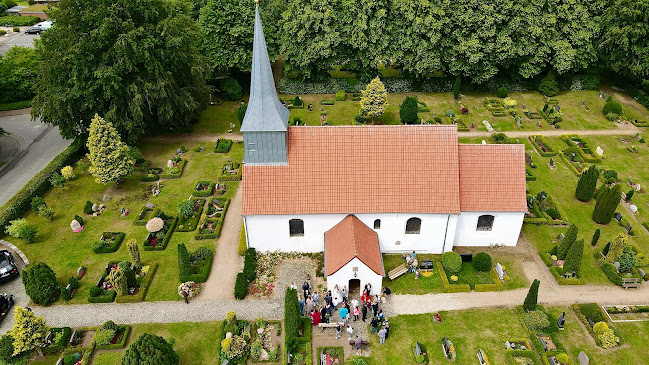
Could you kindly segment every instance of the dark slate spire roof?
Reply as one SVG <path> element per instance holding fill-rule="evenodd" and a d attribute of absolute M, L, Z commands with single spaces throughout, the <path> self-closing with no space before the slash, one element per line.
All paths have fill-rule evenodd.
<path fill-rule="evenodd" d="M 243 120 L 241 132 L 267 131 L 287 131 L 289 113 L 288 109 L 282 105 L 277 95 L 272 71 L 258 8 L 256 5 L 255 16 L 253 53 L 250 92 L 250 98 L 246 113 Z"/>

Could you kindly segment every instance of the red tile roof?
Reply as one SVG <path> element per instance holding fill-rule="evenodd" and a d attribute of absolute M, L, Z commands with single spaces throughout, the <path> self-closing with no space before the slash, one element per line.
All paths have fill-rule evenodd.
<path fill-rule="evenodd" d="M 489 145 L 462 144 L 458 145 L 460 173 L 460 203 L 462 211 L 502 211 L 527 212 L 526 195 L 525 149 L 524 144 L 503 144 Z"/>
<path fill-rule="evenodd" d="M 373 271 L 382 276 L 384 275 L 384 270 L 377 233 L 366 225 L 355 216 L 350 214 L 335 226 L 325 233 L 325 272 L 327 276 L 331 275 L 355 258 L 357 258 Z"/>
<path fill-rule="evenodd" d="M 274 166 L 244 165 L 242 215 L 275 214 L 374 213 L 442 213 L 458 214 L 460 210 L 459 174 L 456 126 L 411 125 L 385 126 L 288 127 L 288 165 Z"/>

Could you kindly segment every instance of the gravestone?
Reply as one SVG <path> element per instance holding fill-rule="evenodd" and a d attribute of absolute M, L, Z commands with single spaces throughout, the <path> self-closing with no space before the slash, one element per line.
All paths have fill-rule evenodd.
<path fill-rule="evenodd" d="M 486 357 L 482 349 L 478 349 L 477 355 L 480 365 L 485 365 L 487 364 L 486 359 Z"/>
<path fill-rule="evenodd" d="M 626 231 L 628 232 L 632 231 L 632 227 L 630 223 L 627 223 L 626 227 L 625 228 Z"/>
<path fill-rule="evenodd" d="M 641 277 L 644 278 L 646 274 L 645 273 L 642 269 L 639 268 L 638 271 Z"/>
<path fill-rule="evenodd" d="M 546 342 L 544 338 L 543 337 L 539 337 L 539 339 L 541 343 L 544 350 L 544 352 L 547 352 L 548 351 L 548 347 Z"/>
<path fill-rule="evenodd" d="M 580 364 L 581 365 L 589 365 L 589 359 L 587 355 L 582 351 L 581 351 L 578 356 L 578 360 Z"/>
<path fill-rule="evenodd" d="M 554 108 L 556 112 L 560 112 L 560 107 L 557 103 Z"/>
<path fill-rule="evenodd" d="M 102 199 L 103 202 L 107 202 L 111 199 L 110 196 L 106 195 L 104 195 Z"/>
<path fill-rule="evenodd" d="M 167 165 L 168 168 L 173 168 L 174 166 L 173 162 L 172 160 L 168 160 L 166 165 Z"/>
<path fill-rule="evenodd" d="M 99 206 L 95 203 L 91 206 L 93 207 L 91 208 L 93 212 L 97 212 L 99 210 Z"/>
<path fill-rule="evenodd" d="M 151 209 L 155 207 L 156 206 L 152 203 L 148 202 L 146 205 L 147 210 L 148 209 Z"/>
<path fill-rule="evenodd" d="M 590 109 L 588 105 L 587 106 L 586 104 L 585 109 L 587 112 L 591 110 Z"/>
<path fill-rule="evenodd" d="M 72 231 L 76 231 L 80 229 L 81 227 L 81 225 L 76 219 L 71 222 L 70 226 L 72 230 Z"/>
<path fill-rule="evenodd" d="M 617 212 L 615 213 L 614 214 L 614 219 L 619 222 L 621 221 L 622 217 L 621 213 Z"/>
<path fill-rule="evenodd" d="M 639 192 L 640 190 L 641 192 L 641 187 L 639 183 L 636 183 L 634 187 L 635 190 Z"/>
<path fill-rule="evenodd" d="M 511 349 L 511 345 L 509 341 L 505 341 L 507 342 L 505 343 L 506 349 Z"/>
<path fill-rule="evenodd" d="M 576 155 L 575 153 L 571 153 L 571 162 L 574 162 L 575 160 Z"/>
<path fill-rule="evenodd" d="M 620 266 L 620 262 L 617 261 L 613 263 L 613 265 L 619 273 Z"/>
<path fill-rule="evenodd" d="M 534 205 L 535 198 L 536 197 L 532 196 L 528 199 L 527 206 L 528 204 L 528 209 L 533 209 Z"/>
<path fill-rule="evenodd" d="M 585 105 L 585 100 L 581 100 L 580 105 L 583 106 Z"/>
<path fill-rule="evenodd" d="M 552 158 L 550 158 L 549 163 L 550 167 L 555 167 L 554 159 Z"/>
<path fill-rule="evenodd" d="M 504 274 L 504 272 L 501 264 L 499 263 L 498 262 L 495 268 L 496 271 L 500 280 L 503 280 Z"/>
<path fill-rule="evenodd" d="M 517 116 L 516 119 L 517 125 L 520 127 L 522 124 L 522 120 L 521 116 Z"/>
<path fill-rule="evenodd" d="M 558 237 L 559 241 L 562 241 L 565 237 L 564 233 L 560 233 Z"/>
<path fill-rule="evenodd" d="M 564 329 L 565 319 L 565 312 L 563 312 L 561 316 L 559 318 L 557 322 L 557 323 L 559 330 L 563 330 Z"/>
<path fill-rule="evenodd" d="M 601 157 L 604 153 L 603 149 L 599 146 L 597 146 L 596 151 L 597 154 Z"/>
<path fill-rule="evenodd" d="M 528 109 L 526 107 L 526 104 L 522 104 L 522 109 L 524 110 Z"/>

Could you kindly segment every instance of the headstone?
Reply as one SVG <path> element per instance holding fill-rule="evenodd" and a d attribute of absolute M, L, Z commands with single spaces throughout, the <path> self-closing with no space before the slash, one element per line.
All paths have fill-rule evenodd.
<path fill-rule="evenodd" d="M 574 162 L 575 160 L 576 155 L 573 151 L 573 153 L 571 153 L 571 161 Z"/>
<path fill-rule="evenodd" d="M 522 109 L 524 110 L 528 109 L 526 107 L 526 104 L 522 104 Z"/>
<path fill-rule="evenodd" d="M 586 105 L 585 108 L 586 111 L 590 111 L 590 109 L 588 105 Z"/>
<path fill-rule="evenodd" d="M 486 359 L 484 355 L 484 353 L 482 349 L 479 349 L 477 353 L 477 354 L 479 361 L 480 365 L 486 365 Z"/>
<path fill-rule="evenodd" d="M 614 219 L 619 222 L 621 221 L 622 217 L 621 213 L 617 212 L 615 212 L 614 215 Z"/>
<path fill-rule="evenodd" d="M 642 269 L 639 268 L 638 270 L 639 274 L 642 278 L 644 278 L 646 274 L 645 273 Z"/>
<path fill-rule="evenodd" d="M 620 262 L 617 261 L 613 263 L 613 265 L 619 273 L 620 266 Z"/>
<path fill-rule="evenodd" d="M 174 166 L 173 162 L 172 160 L 168 160 L 166 165 L 167 165 L 168 168 L 173 168 Z"/>
<path fill-rule="evenodd" d="M 76 219 L 71 222 L 70 226 L 72 230 L 72 231 L 76 231 L 80 229 L 81 227 L 81 225 Z"/>
<path fill-rule="evenodd" d="M 506 349 L 511 349 L 511 345 L 509 341 L 506 341 L 505 346 L 506 344 Z"/>
<path fill-rule="evenodd" d="M 636 183 L 635 187 L 634 185 L 635 190 L 639 192 L 640 190 L 641 192 L 641 185 L 638 183 Z"/>
<path fill-rule="evenodd" d="M 581 351 L 578 356 L 578 360 L 580 364 L 581 365 L 589 365 L 589 359 L 587 355 L 582 351 Z"/>
<path fill-rule="evenodd" d="M 581 100 L 580 105 L 583 106 L 585 105 L 585 100 Z"/>
<path fill-rule="evenodd" d="M 485 140 L 482 140 L 482 144 L 485 145 L 487 144 Z"/>
<path fill-rule="evenodd" d="M 636 214 L 638 211 L 638 207 L 636 205 L 632 204 L 629 207 L 629 208 L 633 214 Z"/>
<path fill-rule="evenodd" d="M 565 312 L 563 312 L 561 316 L 559 318 L 557 322 L 557 324 L 560 330 L 562 330 L 564 329 L 565 319 Z"/>
<path fill-rule="evenodd" d="M 95 212 L 98 210 L 99 210 L 99 208 L 97 204 L 95 202 L 92 206 L 92 211 Z"/>
<path fill-rule="evenodd" d="M 560 107 L 557 103 L 554 108 L 556 112 L 560 112 Z"/>
<path fill-rule="evenodd" d="M 628 232 L 632 231 L 632 227 L 630 223 L 627 223 L 626 227 L 625 228 L 627 232 Z"/>
<path fill-rule="evenodd" d="M 564 233 L 560 233 L 558 237 L 559 241 L 563 241 L 563 240 L 565 237 Z"/>
<path fill-rule="evenodd" d="M 152 203 L 148 202 L 146 205 L 147 210 L 148 209 L 150 209 L 154 208 L 155 205 Z"/>
<path fill-rule="evenodd" d="M 499 263 L 498 262 L 495 268 L 497 273 L 500 280 L 503 280 L 504 274 L 504 272 L 501 264 Z"/>
<path fill-rule="evenodd" d="M 77 277 L 80 278 L 84 276 L 86 271 L 87 270 L 83 267 L 79 267 L 77 271 Z"/>
<path fill-rule="evenodd" d="M 604 153 L 603 149 L 599 146 L 597 146 L 596 151 L 597 154 L 601 157 Z"/>
<path fill-rule="evenodd" d="M 103 202 L 107 202 L 111 199 L 110 196 L 106 195 L 104 195 L 102 199 Z"/>
<path fill-rule="evenodd" d="M 552 168 L 553 167 L 555 166 L 554 161 L 554 159 L 552 158 L 550 158 L 549 164 Z"/>
<path fill-rule="evenodd" d="M 542 345 L 545 352 L 549 351 L 548 350 L 547 344 L 544 338 L 543 337 L 539 337 L 539 339 Z"/>
<path fill-rule="evenodd" d="M 517 125 L 520 127 L 522 124 L 522 120 L 521 116 L 517 116 L 516 119 Z"/>

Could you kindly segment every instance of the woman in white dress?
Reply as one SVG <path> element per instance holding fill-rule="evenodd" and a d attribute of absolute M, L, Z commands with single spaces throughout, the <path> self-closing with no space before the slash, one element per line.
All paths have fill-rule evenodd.
<path fill-rule="evenodd" d="M 332 303 L 335 308 L 337 308 L 337 306 L 341 301 L 341 294 L 339 286 L 336 284 L 332 292 Z"/>

